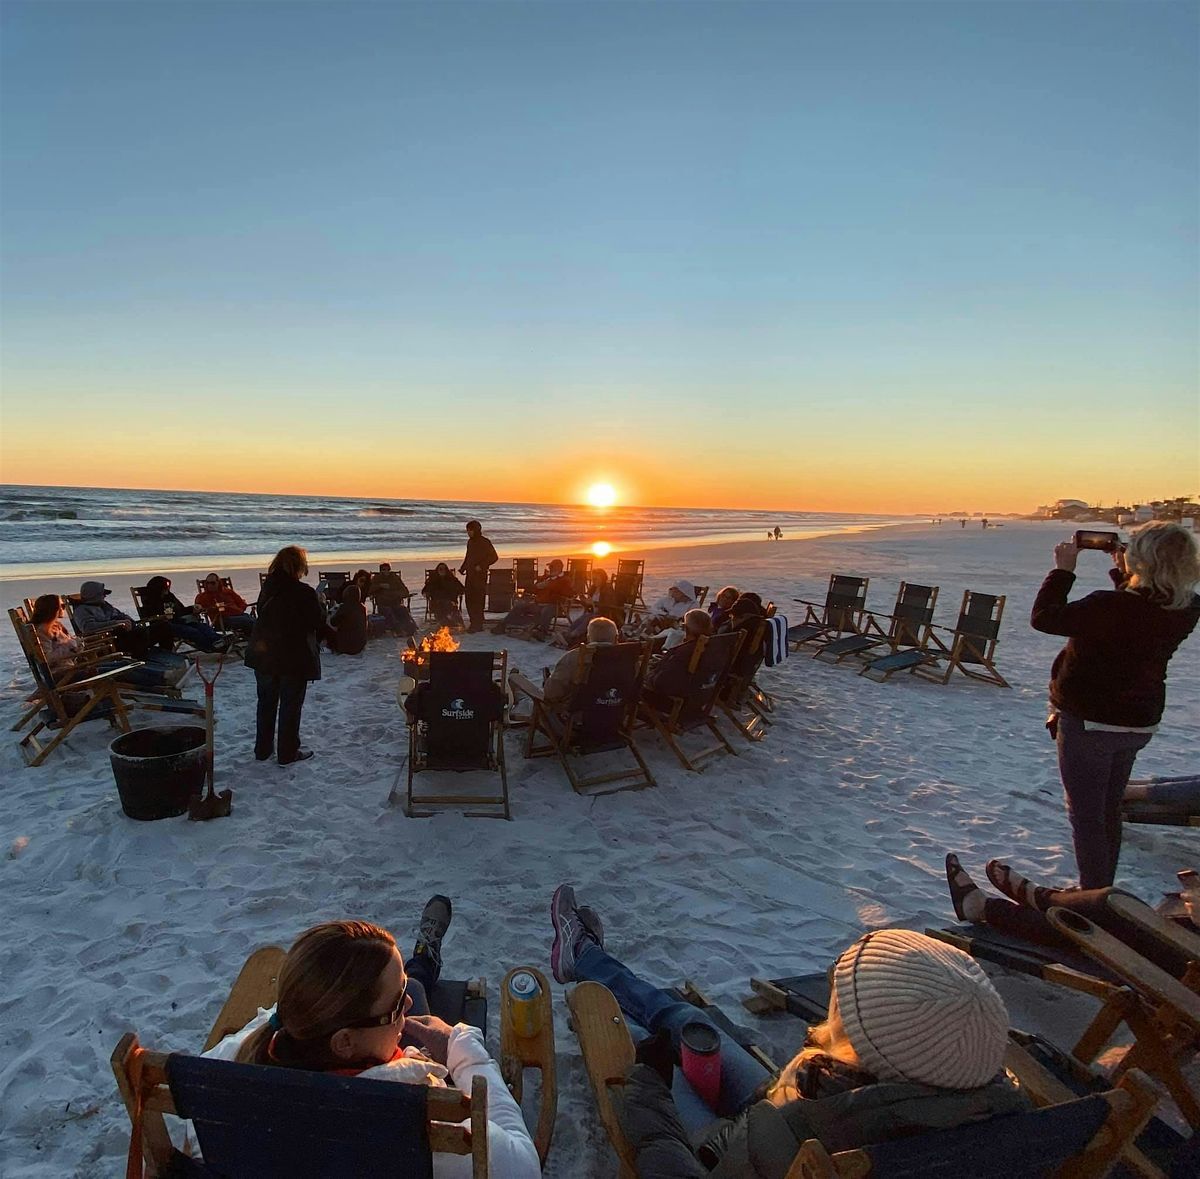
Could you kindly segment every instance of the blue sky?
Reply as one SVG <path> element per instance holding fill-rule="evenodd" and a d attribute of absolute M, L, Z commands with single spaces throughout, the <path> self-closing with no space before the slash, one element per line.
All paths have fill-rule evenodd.
<path fill-rule="evenodd" d="M 1013 484 L 1014 508 L 1092 480 L 1095 495 L 1194 493 L 1200 480 L 1200 409 L 1197 404 L 1198 6 L 1172 3 L 604 4 L 5 3 L 3 7 L 2 207 L 5 469 L 27 479 L 18 446 L 38 432 L 32 406 L 50 395 L 70 413 L 105 397 L 123 414 L 155 404 L 159 422 L 178 431 L 186 405 L 207 407 L 197 434 L 235 416 L 262 441 L 221 476 L 257 490 L 310 490 L 281 464 L 289 453 L 346 493 L 421 492 L 554 499 L 584 435 L 643 501 L 815 506 L 814 495 L 861 496 L 845 508 L 902 507 L 902 496 L 934 494 L 899 463 L 880 471 L 868 494 L 819 454 L 811 478 L 739 435 L 753 407 L 793 435 L 893 416 L 900 441 L 958 454 L 987 437 L 981 461 L 943 469 L 942 478 L 995 495 Z M 452 421 L 454 457 L 423 454 L 412 466 L 417 488 L 359 485 L 348 473 L 388 461 L 382 442 Z M 493 452 L 518 450 L 551 406 L 562 449 L 524 495 Z M 1114 483 L 1103 473 L 1131 462 L 1120 417 L 1142 415 L 1153 460 Z M 695 457 L 741 472 L 723 482 L 663 474 Z M 629 439 L 660 429 L 657 456 Z M 473 455 L 484 487 L 461 471 Z"/>

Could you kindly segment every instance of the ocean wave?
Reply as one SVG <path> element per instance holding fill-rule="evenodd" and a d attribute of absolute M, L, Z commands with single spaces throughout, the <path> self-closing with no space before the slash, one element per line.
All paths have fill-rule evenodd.
<path fill-rule="evenodd" d="M 381 516 L 412 516 L 420 514 L 417 510 L 408 508 L 389 506 L 375 506 L 361 511 L 357 514 L 364 517 Z"/>
<path fill-rule="evenodd" d="M 4 521 L 13 522 L 28 520 L 78 520 L 78 514 L 76 510 L 55 508 L 25 508 L 15 510 L 1 517 Z"/>

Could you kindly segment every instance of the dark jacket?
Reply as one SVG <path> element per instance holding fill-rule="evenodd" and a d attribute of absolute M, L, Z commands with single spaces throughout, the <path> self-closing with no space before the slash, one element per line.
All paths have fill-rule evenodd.
<path fill-rule="evenodd" d="M 480 534 L 468 538 L 465 556 L 459 572 L 465 574 L 468 582 L 485 582 L 488 568 L 497 562 L 498 556 L 494 547 L 486 536 Z"/>
<path fill-rule="evenodd" d="M 464 585 L 451 573 L 440 575 L 434 572 L 428 576 L 421 593 L 432 601 L 452 602 L 462 596 L 464 592 Z"/>
<path fill-rule="evenodd" d="M 624 1132 L 635 1154 L 638 1179 L 784 1179 L 802 1143 L 816 1137 L 831 1154 L 926 1131 L 941 1130 L 1029 1108 L 1021 1093 L 1001 1074 L 988 1085 L 972 1090 L 945 1090 L 908 1082 L 862 1083 L 862 1074 L 825 1057 L 823 1063 L 809 1062 L 804 1091 L 813 1094 L 778 1107 L 765 1100 L 754 1103 L 733 1121 L 716 1121 L 699 1153 L 720 1157 L 713 1170 L 706 1169 L 692 1151 L 669 1090 L 659 1073 L 645 1064 L 635 1064 L 622 1087 L 613 1088 L 614 1101 Z"/>
<path fill-rule="evenodd" d="M 387 571 L 374 574 L 371 581 L 369 593 L 375 600 L 376 604 L 382 606 L 403 605 L 406 599 L 410 597 L 410 592 L 399 574 L 393 571 Z"/>
<path fill-rule="evenodd" d="M 1068 643 L 1053 662 L 1049 696 L 1054 707 L 1082 719 L 1108 724 L 1141 727 L 1159 724 L 1164 709 L 1166 669 L 1172 654 L 1200 621 L 1200 597 L 1194 595 L 1189 608 L 1167 609 L 1142 590 L 1098 591 L 1071 603 L 1066 600 L 1076 574 L 1065 570 L 1052 570 L 1039 590 L 1030 619 L 1035 630 L 1068 637 Z"/>
<path fill-rule="evenodd" d="M 339 605 L 329 621 L 337 634 L 330 640 L 331 650 L 343 654 L 358 654 L 366 647 L 368 633 L 368 622 L 366 610 L 362 603 L 358 588 L 354 583 L 348 583 L 343 589 Z"/>
<path fill-rule="evenodd" d="M 319 640 L 331 633 L 316 591 L 310 586 L 286 574 L 272 573 L 262 584 L 258 601 L 258 615 L 251 633 L 245 660 L 247 666 L 270 675 L 301 676 L 309 681 L 321 679 Z"/>
<path fill-rule="evenodd" d="M 152 578 L 141 595 L 142 605 L 148 617 L 164 615 L 168 609 L 172 610 L 175 621 L 184 621 L 196 614 L 196 606 L 186 605 L 171 592 L 160 585 L 154 584 L 162 579 Z"/>
<path fill-rule="evenodd" d="M 691 678 L 688 667 L 696 648 L 696 639 L 689 639 L 665 651 L 647 672 L 644 687 L 652 692 L 667 696 L 681 696 L 689 685 Z"/>

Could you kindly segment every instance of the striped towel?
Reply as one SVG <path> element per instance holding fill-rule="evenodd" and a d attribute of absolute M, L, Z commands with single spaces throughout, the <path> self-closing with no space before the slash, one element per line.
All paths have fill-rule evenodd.
<path fill-rule="evenodd" d="M 772 667 L 782 662 L 789 654 L 787 639 L 788 625 L 787 617 L 778 614 L 766 619 L 768 626 L 764 639 L 764 661 L 767 666 Z"/>

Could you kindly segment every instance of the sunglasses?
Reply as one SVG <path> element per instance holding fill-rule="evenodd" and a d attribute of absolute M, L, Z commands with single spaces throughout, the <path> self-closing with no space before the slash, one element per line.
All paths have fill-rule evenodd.
<path fill-rule="evenodd" d="M 401 1018 L 404 1013 L 408 996 L 409 983 L 406 981 L 405 985 L 392 1009 L 383 1014 L 368 1016 L 356 1021 L 342 1024 L 342 1027 L 352 1029 L 367 1029 L 393 1025 Z"/>

